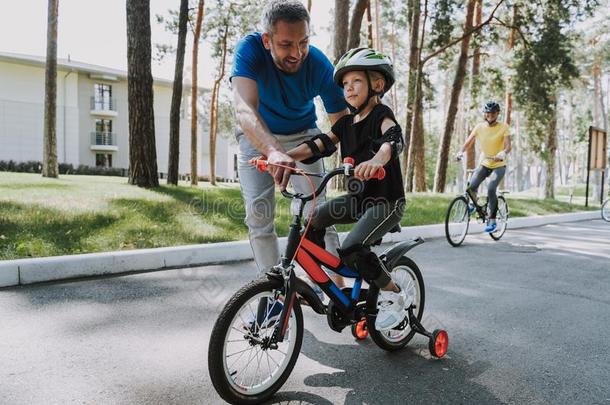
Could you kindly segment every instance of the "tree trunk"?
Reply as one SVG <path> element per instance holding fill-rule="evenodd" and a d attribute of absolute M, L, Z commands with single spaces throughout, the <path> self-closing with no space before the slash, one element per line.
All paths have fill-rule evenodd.
<path fill-rule="evenodd" d="M 178 42 L 176 54 L 176 59 L 174 80 L 170 114 L 170 119 L 169 150 L 167 184 L 177 185 L 179 172 L 179 149 L 180 127 L 180 110 L 182 98 L 183 86 L 183 74 L 185 50 L 188 16 L 188 0 L 181 0 L 180 7 L 178 27 Z"/>
<path fill-rule="evenodd" d="M 357 0 L 352 13 L 349 26 L 349 33 L 348 38 L 347 49 L 353 49 L 359 47 L 360 43 L 360 34 L 362 21 L 368 4 L 368 0 Z"/>
<path fill-rule="evenodd" d="M 510 126 L 511 125 L 512 103 L 511 80 L 508 76 L 507 82 L 505 100 L 505 123 Z M 508 43 L 508 49 L 511 53 L 515 44 L 516 33 L 516 29 L 512 28 L 510 31 Z M 513 5 L 512 24 L 515 25 L 517 24 L 518 12 L 518 4 Z"/>
<path fill-rule="evenodd" d="M 192 54 L 192 74 L 191 97 L 191 185 L 198 185 L 198 162 L 197 139 L 198 114 L 197 112 L 198 90 L 197 82 L 198 80 L 198 55 L 199 41 L 201 32 L 201 28 L 204 15 L 204 0 L 199 0 L 194 34 Z"/>
<path fill-rule="evenodd" d="M 395 22 L 392 22 L 391 31 L 391 39 L 390 43 L 391 47 L 391 56 L 393 63 L 396 63 L 396 39 Z M 395 115 L 399 115 L 397 110 L 398 110 L 397 86 L 392 86 L 391 91 L 392 105 Z"/>
<path fill-rule="evenodd" d="M 381 35 L 382 31 L 381 26 L 381 18 L 380 14 L 381 12 L 380 7 L 379 0 L 374 0 L 375 20 L 374 18 L 375 24 L 374 36 L 375 40 L 374 43 L 374 47 L 378 52 L 383 52 L 383 45 Z"/>
<path fill-rule="evenodd" d="M 58 19 L 58 4 L 59 0 L 48 0 L 47 43 L 45 77 L 44 137 L 43 148 L 43 160 L 42 177 L 58 178 L 57 144 L 56 129 L 56 108 L 57 86 L 57 41 Z"/>
<path fill-rule="evenodd" d="M 419 25 L 421 10 L 420 0 L 409 0 L 409 13 L 411 16 L 410 23 L 410 42 L 409 65 L 409 69 L 407 91 L 406 120 L 405 121 L 403 159 L 404 163 L 403 170 L 403 176 L 405 179 L 405 185 L 406 191 L 412 191 L 413 177 L 413 167 L 409 167 L 412 160 L 409 159 L 411 146 L 411 138 L 413 114 L 416 88 L 416 79 L 418 67 L 418 62 L 419 50 L 418 46 L 419 40 Z"/>
<path fill-rule="evenodd" d="M 210 127 L 210 174 L 210 182 L 212 185 L 216 185 L 215 167 L 216 147 L 218 124 L 218 111 L 220 87 L 225 74 L 225 70 L 227 50 L 227 37 L 229 29 L 229 20 L 227 16 L 225 23 L 223 36 L 221 44 L 222 46 L 221 62 L 217 79 L 215 81 L 213 89 L 211 106 Z M 229 15 L 232 13 L 229 10 Z"/>
<path fill-rule="evenodd" d="M 466 74 L 469 46 L 471 35 L 465 35 L 461 43 L 461 49 L 451 93 L 451 97 L 447 114 L 447 118 L 443 135 L 439 150 L 436 169 L 434 191 L 439 193 L 443 193 L 445 189 L 448 160 L 451 145 L 451 141 L 455 125 L 455 119 L 461 92 Z M 464 26 L 464 35 L 471 30 L 474 12 L 475 0 L 468 0 L 467 7 L 466 18 Z"/>
<path fill-rule="evenodd" d="M 308 0 L 307 5 L 307 10 L 310 14 L 311 12 L 312 4 L 312 0 Z"/>
<path fill-rule="evenodd" d="M 421 77 L 422 73 L 422 66 L 420 62 L 418 69 L 416 80 L 415 106 L 413 114 L 412 132 L 411 139 L 411 146 L 409 156 L 409 168 L 413 174 L 411 178 L 411 184 L 408 184 L 409 191 L 413 190 L 417 192 L 422 192 L 426 191 L 425 165 L 425 147 L 423 121 L 422 81 Z"/>
<path fill-rule="evenodd" d="M 556 131 L 557 121 L 557 103 L 556 99 L 551 100 L 552 110 L 552 116 L 548 126 L 547 147 L 546 176 L 544 198 L 554 199 L 554 188 L 555 166 L 557 143 L 557 135 Z"/>
<path fill-rule="evenodd" d="M 127 0 L 126 14 L 127 20 L 128 89 L 129 137 L 129 153 L 130 157 L 129 174 L 129 183 L 142 187 L 155 187 L 159 186 L 156 156 L 153 99 L 153 80 L 151 70 L 151 41 L 150 8 L 149 0 Z"/>
<path fill-rule="evenodd" d="M 480 79 L 479 79 L 481 60 L 481 53 L 479 44 L 478 43 L 474 46 L 471 80 L 471 104 L 478 112 L 480 108 L 480 100 L 479 96 L 480 92 Z M 473 143 L 466 149 L 466 168 L 469 170 L 473 170 L 476 166 L 476 159 L 475 144 Z M 480 25 L 482 21 L 482 0 L 476 0 L 475 9 L 475 14 L 473 28 Z"/>
<path fill-rule="evenodd" d="M 346 52 L 349 24 L 348 26 L 349 14 L 349 0 L 335 0 L 334 21 L 334 31 L 333 48 L 335 65 L 339 61 L 340 57 Z"/>
<path fill-rule="evenodd" d="M 373 48 L 373 31 L 372 22 L 371 5 L 370 0 L 369 0 L 366 7 L 368 35 L 367 40 L 367 47 L 372 48 Z"/>

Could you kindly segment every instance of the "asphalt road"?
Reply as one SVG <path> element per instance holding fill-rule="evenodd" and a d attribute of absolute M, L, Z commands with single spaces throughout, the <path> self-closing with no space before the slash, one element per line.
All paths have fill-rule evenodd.
<path fill-rule="evenodd" d="M 430 359 L 425 338 L 416 337 L 406 350 L 388 355 L 368 339 L 363 343 L 356 343 L 347 329 L 341 334 L 329 330 L 325 319 L 304 308 L 306 330 L 301 354 L 291 377 L 270 403 L 295 404 L 376 404 L 435 403 L 610 404 L 610 225 L 599 220 L 509 231 L 501 242 L 494 242 L 485 235 L 469 236 L 462 248 L 450 248 L 444 239 L 432 240 L 413 250 L 411 256 L 421 268 L 426 282 L 425 327 L 444 327 L 450 334 L 449 354 L 441 360 Z M 0 404 L 214 404 L 222 402 L 211 385 L 207 371 L 207 352 L 210 330 L 227 297 L 255 275 L 253 262 L 40 285 L 0 290 Z"/>

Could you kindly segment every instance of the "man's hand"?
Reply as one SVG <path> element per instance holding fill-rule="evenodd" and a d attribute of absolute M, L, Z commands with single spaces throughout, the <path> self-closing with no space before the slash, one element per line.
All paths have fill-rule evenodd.
<path fill-rule="evenodd" d="M 268 171 L 274 179 L 275 183 L 280 186 L 280 188 L 282 191 L 286 189 L 292 170 L 287 169 L 283 167 L 279 167 L 274 165 L 280 165 L 292 167 L 296 166 L 294 159 L 293 159 L 283 151 L 277 150 L 278 149 L 269 152 L 267 160 L 269 161 Z"/>
<path fill-rule="evenodd" d="M 502 150 L 495 156 L 494 156 L 493 160 L 496 161 L 502 161 L 506 159 L 506 152 L 503 150 Z"/>
<path fill-rule="evenodd" d="M 383 168 L 384 165 L 380 162 L 374 159 L 373 159 L 360 163 L 354 170 L 354 175 L 358 178 L 363 180 L 367 180 L 374 177 L 377 173 L 380 168 Z"/>

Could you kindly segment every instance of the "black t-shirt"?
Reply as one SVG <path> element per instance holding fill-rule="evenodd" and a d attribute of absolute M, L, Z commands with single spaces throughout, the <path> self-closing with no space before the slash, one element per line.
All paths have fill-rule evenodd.
<path fill-rule="evenodd" d="M 357 165 L 374 157 L 383 143 L 389 140 L 384 138 L 381 129 L 381 125 L 384 119 L 388 118 L 398 125 L 392 111 L 387 105 L 377 104 L 369 114 L 361 121 L 353 124 L 354 114 L 344 115 L 332 128 L 332 132 L 339 138 L 342 158 L 352 157 Z M 356 196 L 364 202 L 384 199 L 388 201 L 395 201 L 404 198 L 403 182 L 399 157 L 395 156 L 385 166 L 386 175 L 383 180 L 371 179 L 363 183 L 364 187 L 359 190 L 357 185 L 348 183 L 348 189 L 356 190 Z"/>

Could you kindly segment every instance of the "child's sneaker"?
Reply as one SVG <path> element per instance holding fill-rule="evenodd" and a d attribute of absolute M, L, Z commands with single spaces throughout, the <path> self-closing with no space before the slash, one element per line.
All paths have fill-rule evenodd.
<path fill-rule="evenodd" d="M 387 331 L 399 325 L 404 319 L 406 315 L 405 308 L 405 301 L 403 292 L 384 291 L 380 290 L 378 297 L 378 312 L 375 324 L 375 328 L 380 331 Z"/>

